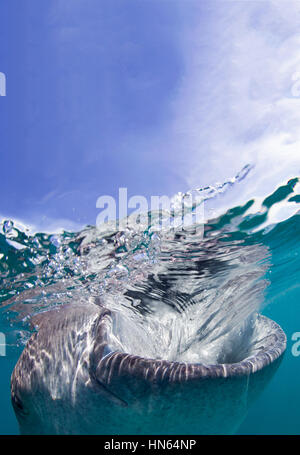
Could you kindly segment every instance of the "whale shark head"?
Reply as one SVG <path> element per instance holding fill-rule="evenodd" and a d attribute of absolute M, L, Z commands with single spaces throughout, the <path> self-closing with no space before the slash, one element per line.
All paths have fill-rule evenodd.
<path fill-rule="evenodd" d="M 38 330 L 30 339 L 13 372 L 11 382 L 12 403 L 19 422 L 21 434 L 229 434 L 235 431 L 243 419 L 250 404 L 265 386 L 276 370 L 286 346 L 286 336 L 278 324 L 261 315 L 248 322 L 249 329 L 243 331 L 248 334 L 237 344 L 235 337 L 227 340 L 226 354 L 205 356 L 195 361 L 190 360 L 189 349 L 181 350 L 177 347 L 178 358 L 164 358 L 166 351 L 161 340 L 159 350 L 153 350 L 153 337 L 159 334 L 150 331 L 147 338 L 137 319 L 124 317 L 121 312 L 92 304 L 71 304 L 42 313 L 34 318 L 33 322 Z M 167 338 L 165 333 L 160 339 Z"/>

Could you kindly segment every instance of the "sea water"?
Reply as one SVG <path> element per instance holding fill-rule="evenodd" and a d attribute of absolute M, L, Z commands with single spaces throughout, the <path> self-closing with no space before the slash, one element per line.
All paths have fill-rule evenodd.
<path fill-rule="evenodd" d="M 18 428 L 10 402 L 9 376 L 32 331 L 29 324 L 32 315 L 69 302 L 92 302 L 97 305 L 107 305 L 121 315 L 117 341 L 123 350 L 148 357 L 208 364 L 239 361 L 247 351 L 250 331 L 257 314 L 261 312 L 280 324 L 287 334 L 288 346 L 282 364 L 269 385 L 249 411 L 238 432 L 242 434 L 288 434 L 299 433 L 298 411 L 300 404 L 300 395 L 298 391 L 298 376 L 300 357 L 292 348 L 295 343 L 295 333 L 300 332 L 299 287 L 300 250 L 299 183 L 297 176 L 285 182 L 280 182 L 273 192 L 260 200 L 250 199 L 205 220 L 203 229 L 164 230 L 156 231 L 151 224 L 142 230 L 130 227 L 113 230 L 108 226 L 100 230 L 90 225 L 80 232 L 43 233 L 33 232 L 12 220 L 2 220 L 0 238 L 0 301 L 1 309 L 0 332 L 5 336 L 5 351 L 1 357 L 0 434 L 18 434 Z M 199 205 L 225 191 L 221 184 L 216 192 L 209 188 L 196 190 Z M 138 328 L 138 343 L 131 337 L 130 324 Z M 288 214 L 275 217 L 278 221 L 274 222 L 274 213 Z"/>

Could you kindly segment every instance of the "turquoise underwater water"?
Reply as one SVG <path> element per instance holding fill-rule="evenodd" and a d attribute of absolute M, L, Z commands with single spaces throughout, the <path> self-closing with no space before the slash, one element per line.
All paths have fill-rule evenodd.
<path fill-rule="evenodd" d="M 247 415 L 236 434 L 300 434 L 299 412 L 300 406 L 299 378 L 300 368 L 300 356 L 294 355 L 292 349 L 296 342 L 292 337 L 296 332 L 300 332 L 300 288 L 299 283 L 300 261 L 300 217 L 296 210 L 294 215 L 283 221 L 260 228 L 267 219 L 271 209 L 281 204 L 297 206 L 300 201 L 300 196 L 294 192 L 298 180 L 294 179 L 280 187 L 270 196 L 263 201 L 262 208 L 254 215 L 243 215 L 254 201 L 250 201 L 245 206 L 233 208 L 213 223 L 213 228 L 219 230 L 226 226 L 232 241 L 242 241 L 248 245 L 263 245 L 267 247 L 270 255 L 265 278 L 270 282 L 265 292 L 264 306 L 261 312 L 281 325 L 287 336 L 287 348 L 282 362 L 274 377 L 250 408 Z M 15 249 L 15 244 L 9 241 L 10 228 L 4 222 L 3 232 L 0 236 L 0 252 L 3 256 L 1 269 L 1 300 L 0 331 L 6 335 L 6 356 L 0 356 L 0 434 L 18 434 L 18 425 L 10 401 L 10 376 L 29 334 L 18 320 L 18 307 L 13 300 L 15 288 L 19 289 L 17 294 L 21 295 L 21 290 L 25 288 L 24 282 L 31 283 L 27 290 L 36 286 L 32 273 L 27 275 L 25 271 L 35 253 L 22 249 Z M 48 258 L 43 262 L 39 262 L 39 275 L 55 248 L 55 244 L 47 242 L 49 235 L 42 234 L 33 236 L 30 241 L 44 243 L 49 251 Z M 26 234 L 18 231 L 13 240 L 26 245 Z M 27 314 L 33 311 L 29 304 Z M 73 233 L 69 233 L 67 238 L 72 238 Z M 240 223 L 234 223 L 238 216 Z M 14 279 L 18 284 L 14 286 Z M 5 259 L 6 265 L 2 264 Z"/>

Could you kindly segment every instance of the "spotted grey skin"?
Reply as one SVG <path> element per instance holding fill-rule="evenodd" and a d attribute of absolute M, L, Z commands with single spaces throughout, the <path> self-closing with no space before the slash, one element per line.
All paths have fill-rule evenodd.
<path fill-rule="evenodd" d="M 235 431 L 246 414 L 249 405 L 271 378 L 278 366 L 286 346 L 286 335 L 276 323 L 262 316 L 257 319 L 256 335 L 250 355 L 238 363 L 211 365 L 191 364 L 148 359 L 112 349 L 111 337 L 115 315 L 113 311 L 92 305 L 70 305 L 38 315 L 33 322 L 39 329 L 29 340 L 13 372 L 11 380 L 11 397 L 22 434 L 229 434 Z"/>

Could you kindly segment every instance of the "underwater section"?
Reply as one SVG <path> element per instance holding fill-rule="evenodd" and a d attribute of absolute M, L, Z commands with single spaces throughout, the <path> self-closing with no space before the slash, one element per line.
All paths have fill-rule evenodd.
<path fill-rule="evenodd" d="M 129 220 L 121 220 L 116 231 L 109 223 L 100 228 L 88 226 L 80 232 L 34 233 L 12 220 L 3 220 L 0 238 L 0 266 L 2 329 L 7 335 L 11 353 L 19 354 L 34 331 L 30 323 L 34 316 L 67 304 L 103 306 L 116 314 L 111 341 L 111 352 L 119 351 L 144 358 L 209 366 L 239 363 L 260 349 L 256 344 L 255 333 L 261 312 L 282 323 L 267 309 L 296 286 L 300 266 L 299 255 L 299 181 L 296 177 L 274 189 L 273 193 L 260 200 L 252 199 L 213 218 L 205 219 L 201 228 L 190 223 L 183 228 L 177 222 L 176 227 L 166 226 L 165 219 L 175 215 L 164 212 L 162 228 L 157 229 L 157 214 L 148 214 L 148 226 L 137 226 Z M 238 178 L 230 183 L 219 186 L 193 190 L 193 205 L 189 204 L 189 193 L 175 195 L 174 200 L 185 206 L 188 214 L 211 199 L 218 198 L 233 185 L 239 184 L 244 178 Z M 244 409 L 241 419 L 247 414 Z"/>

